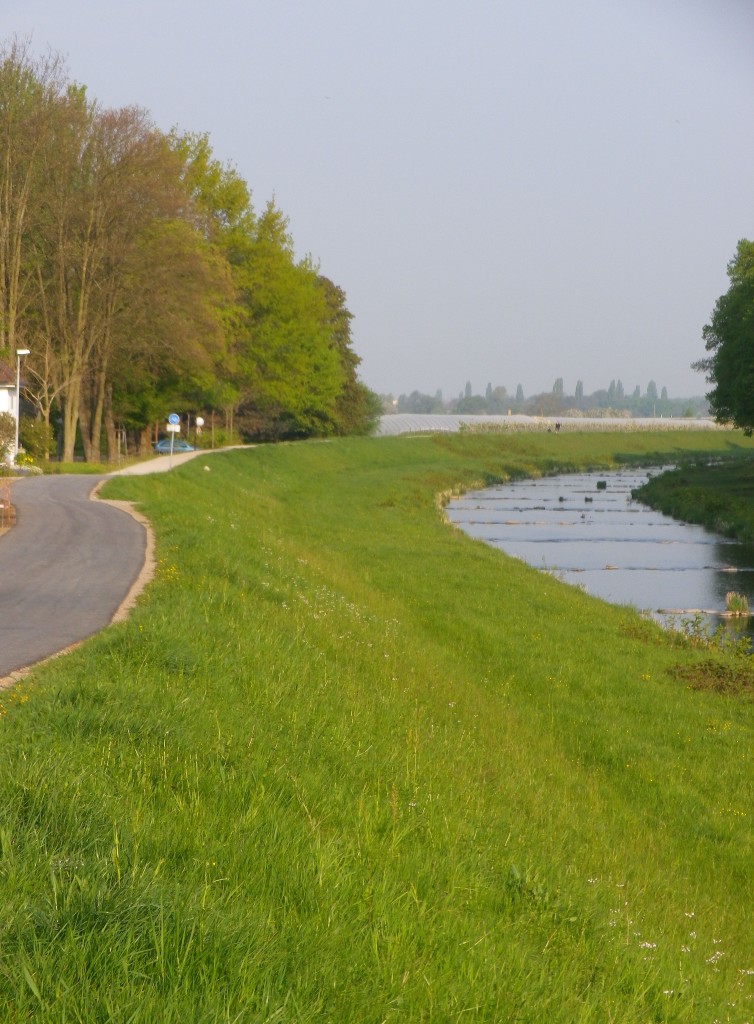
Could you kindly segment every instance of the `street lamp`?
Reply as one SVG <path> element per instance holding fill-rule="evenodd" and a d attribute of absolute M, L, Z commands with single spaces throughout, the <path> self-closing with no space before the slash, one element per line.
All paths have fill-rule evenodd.
<path fill-rule="evenodd" d="M 20 410 L 20 370 L 21 358 L 30 355 L 30 349 L 16 349 L 17 361 L 16 390 L 16 411 L 15 434 L 14 461 L 17 464 L 18 451 L 19 447 L 19 432 Z"/>

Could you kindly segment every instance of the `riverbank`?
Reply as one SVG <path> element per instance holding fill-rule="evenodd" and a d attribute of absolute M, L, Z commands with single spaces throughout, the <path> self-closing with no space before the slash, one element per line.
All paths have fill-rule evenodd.
<path fill-rule="evenodd" d="M 711 530 L 746 543 L 754 543 L 754 459 L 738 462 L 687 466 L 652 479 L 636 492 L 637 497 L 648 505 L 676 518 L 702 525 Z"/>
<path fill-rule="evenodd" d="M 711 633 L 732 616 L 727 609 L 726 596 L 734 587 L 754 608 L 754 555 L 750 548 L 663 514 L 634 499 L 647 479 L 658 476 L 656 471 L 632 466 L 617 470 L 567 474 L 541 479 L 525 479 L 467 494 L 447 505 L 448 518 L 467 534 L 587 592 L 617 605 L 629 605 L 673 628 L 705 628 Z M 754 641 L 754 623 L 740 615 L 732 639 L 738 642 L 748 635 Z"/>
<path fill-rule="evenodd" d="M 444 524 L 434 502 L 438 493 L 516 476 L 719 452 L 754 453 L 753 442 L 735 436 L 543 436 L 383 438 L 266 446 L 189 463 L 171 474 L 109 480 L 105 497 L 136 501 L 155 527 L 157 576 L 128 620 L 43 668 L 2 698 L 0 881 L 0 994 L 9 1022 L 106 1019 L 112 1008 L 130 1020 L 429 1021 L 433 1020 L 613 1022 L 713 1020 L 754 1002 L 750 942 L 754 785 L 751 703 L 693 687 L 716 656 L 475 543 Z"/>

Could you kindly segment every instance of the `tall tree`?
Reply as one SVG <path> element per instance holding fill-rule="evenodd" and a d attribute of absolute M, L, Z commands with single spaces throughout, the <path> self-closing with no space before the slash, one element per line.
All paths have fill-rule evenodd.
<path fill-rule="evenodd" d="M 144 112 L 135 108 L 100 112 L 80 91 L 70 89 L 50 160 L 49 216 L 46 231 L 40 234 L 40 303 L 45 312 L 47 346 L 54 354 L 51 362 L 57 373 L 56 387 L 62 403 L 64 434 L 64 458 L 72 459 L 77 428 L 80 424 L 86 458 L 94 462 L 100 458 L 100 441 L 108 402 L 111 359 L 122 303 L 134 273 L 133 258 L 142 234 L 154 220 L 175 217 L 185 197 L 171 152 Z"/>
<path fill-rule="evenodd" d="M 100 442 L 105 433 L 110 459 L 115 455 L 115 400 L 120 416 L 154 413 L 148 397 L 174 388 L 179 367 L 183 374 L 185 391 L 196 382 L 192 370 L 210 371 L 208 349 L 220 349 L 218 297 L 231 301 L 227 264 L 216 258 L 196 217 L 184 181 L 184 162 L 141 109 L 101 110 L 87 100 L 84 90 L 71 87 L 58 104 L 55 130 L 47 150 L 46 181 L 43 192 L 45 215 L 33 242 L 37 272 L 37 317 L 32 370 L 36 377 L 38 406 L 47 417 L 55 400 L 62 411 L 64 459 L 72 459 L 78 427 L 87 461 L 101 460 Z M 138 381 L 144 385 L 140 403 L 132 399 Z"/>
<path fill-rule="evenodd" d="M 52 131 L 53 115 L 57 100 L 65 85 L 61 61 L 55 55 L 38 61 L 31 57 L 28 43 L 14 40 L 0 51 L 0 351 L 12 354 L 16 348 L 28 344 L 23 332 L 25 315 L 30 301 L 34 267 L 28 253 L 28 239 L 39 213 L 37 189 L 44 178 L 45 149 Z"/>
<path fill-rule="evenodd" d="M 253 239 L 243 270 L 243 303 L 246 313 L 246 329 L 237 346 L 237 367 L 246 397 L 239 412 L 244 413 L 250 430 L 273 436 L 301 436 L 333 433 L 337 427 L 336 404 L 345 382 L 343 365 L 332 339 L 325 297 L 315 270 L 309 261 L 296 262 L 287 219 L 272 201 L 255 221 Z"/>
<path fill-rule="evenodd" d="M 748 436 L 754 432 L 754 242 L 743 239 L 738 244 L 736 254 L 729 264 L 727 270 L 730 284 L 726 293 L 717 300 L 709 323 L 703 329 L 706 350 L 710 355 L 694 364 L 694 368 L 705 372 L 707 381 L 714 386 L 707 395 L 713 415 L 720 422 L 729 422 L 742 429 Z"/>
<path fill-rule="evenodd" d="M 365 434 L 372 430 L 381 412 L 381 404 L 378 396 L 359 380 L 357 370 L 361 360 L 352 348 L 350 326 L 353 317 L 346 305 L 346 293 L 326 277 L 319 275 L 317 281 L 324 294 L 328 328 L 330 332 L 331 342 L 339 356 L 343 377 L 342 386 L 335 403 L 336 433 L 341 434 Z"/>

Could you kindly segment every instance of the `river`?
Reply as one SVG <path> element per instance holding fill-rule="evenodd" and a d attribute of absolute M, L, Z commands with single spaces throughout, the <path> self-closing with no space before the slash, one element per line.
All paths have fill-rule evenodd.
<path fill-rule="evenodd" d="M 700 526 L 681 523 L 634 500 L 630 494 L 657 470 L 632 469 L 527 479 L 465 494 L 447 505 L 448 519 L 470 535 L 611 603 L 631 605 L 673 625 L 701 613 L 703 622 L 713 628 L 724 621 L 731 629 L 754 636 L 754 618 L 732 620 L 723 618 L 728 591 L 743 593 L 754 610 L 754 548 L 710 533 Z"/>

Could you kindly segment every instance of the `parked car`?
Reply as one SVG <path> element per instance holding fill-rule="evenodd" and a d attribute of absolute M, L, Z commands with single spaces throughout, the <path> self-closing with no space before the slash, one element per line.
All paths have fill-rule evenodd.
<path fill-rule="evenodd" d="M 170 438 L 160 440 L 153 445 L 155 453 L 164 454 L 176 453 L 191 452 L 195 450 L 194 446 L 182 439 L 176 437 L 172 442 Z"/>

